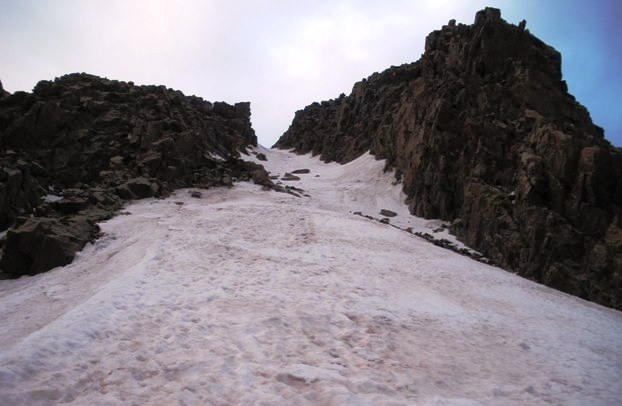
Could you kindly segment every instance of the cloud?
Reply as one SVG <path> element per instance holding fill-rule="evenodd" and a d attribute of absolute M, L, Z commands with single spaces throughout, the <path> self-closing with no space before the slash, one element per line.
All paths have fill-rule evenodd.
<path fill-rule="evenodd" d="M 209 100 L 252 101 L 253 124 L 262 143 L 270 146 L 287 128 L 296 110 L 312 102 L 336 97 L 342 92 L 349 93 L 354 82 L 391 66 L 415 61 L 421 56 L 426 35 L 454 18 L 463 23 L 472 23 L 476 11 L 488 5 L 505 7 L 505 1 L 455 0 L 386 0 L 382 2 L 367 0 L 300 1 L 258 0 L 203 1 L 199 0 L 109 0 L 105 2 L 94 0 L 0 0 L 0 77 L 8 90 L 30 90 L 39 79 L 49 79 L 69 72 L 82 71 L 141 84 L 162 84 Z M 520 15 L 521 7 L 507 3 L 512 15 Z"/>

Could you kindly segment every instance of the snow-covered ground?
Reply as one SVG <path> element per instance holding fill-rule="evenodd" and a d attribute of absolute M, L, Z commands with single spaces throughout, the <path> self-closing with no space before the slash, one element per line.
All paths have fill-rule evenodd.
<path fill-rule="evenodd" d="M 434 246 L 411 234 L 352 214 L 355 210 L 376 216 L 382 207 L 399 213 L 391 223 L 433 229 L 438 223 L 409 217 L 391 176 L 382 173 L 382 164 L 367 155 L 346 166 L 324 165 L 314 158 L 267 150 L 265 166 L 275 174 L 302 168 L 311 169 L 297 182 L 284 182 L 303 189 L 309 197 L 262 191 L 256 184 L 240 183 L 233 188 L 203 191 L 200 199 L 192 198 L 186 189 L 165 200 L 146 199 L 127 206 L 128 215 L 121 215 L 101 225 L 106 237 L 87 247 L 73 264 L 40 275 L 0 282 L 0 405 L 74 404 L 79 405 L 374 405 L 617 405 L 622 397 L 622 314 L 550 289 Z"/>
<path fill-rule="evenodd" d="M 404 203 L 406 196 L 402 191 L 402 186 L 397 183 L 393 172 L 384 172 L 385 161 L 377 160 L 368 153 L 346 165 L 335 163 L 327 164 L 309 155 L 297 155 L 278 150 L 274 151 L 259 147 L 256 151 L 271 157 L 268 161 L 259 161 L 252 153 L 247 159 L 265 166 L 273 175 L 281 177 L 286 173 L 301 169 L 310 169 L 310 174 L 296 174 L 300 181 L 275 181 L 287 185 L 304 189 L 313 199 L 316 206 L 330 211 L 359 213 L 379 219 L 385 217 L 380 214 L 381 209 L 391 210 L 399 215 L 390 219 L 390 223 L 403 229 L 411 228 L 413 232 L 429 233 L 437 239 L 446 239 L 460 248 L 467 248 L 446 230 L 444 222 L 437 220 L 428 220 L 410 215 L 408 208 Z"/>

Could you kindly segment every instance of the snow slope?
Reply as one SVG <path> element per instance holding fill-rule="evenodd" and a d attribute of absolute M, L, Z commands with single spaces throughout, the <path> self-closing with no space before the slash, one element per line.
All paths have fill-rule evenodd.
<path fill-rule="evenodd" d="M 406 196 L 403 192 L 401 185 L 396 184 L 394 172 L 384 172 L 384 160 L 380 161 L 368 153 L 346 165 L 335 163 L 326 164 L 310 154 L 298 155 L 277 150 L 273 151 L 260 147 L 256 150 L 272 158 L 267 161 L 260 161 L 251 154 L 247 159 L 263 165 L 274 175 L 282 176 L 286 173 L 299 169 L 309 169 L 311 174 L 296 174 L 301 181 L 281 181 L 282 184 L 302 188 L 313 197 L 316 205 L 323 209 L 340 212 L 358 212 L 381 219 L 380 209 L 388 209 L 399 215 L 390 219 L 391 223 L 403 229 L 409 227 L 414 231 L 432 234 L 438 239 L 445 238 L 461 248 L 467 248 L 445 229 L 441 229 L 443 222 L 439 220 L 428 220 L 410 215 L 407 207 L 404 203 Z"/>
<path fill-rule="evenodd" d="M 563 294 L 435 246 L 413 235 L 350 213 L 359 210 L 375 216 L 381 207 L 398 212 L 392 223 L 432 229 L 439 223 L 408 217 L 398 187 L 382 169 L 382 164 L 368 155 L 346 166 L 322 164 L 314 158 L 267 150 L 267 167 L 275 174 L 307 167 L 312 171 L 293 184 L 310 197 L 263 191 L 257 186 L 243 182 L 230 189 L 207 190 L 196 200 L 185 189 L 166 200 L 145 199 L 127 207 L 128 215 L 121 215 L 101 225 L 106 236 L 84 250 L 73 264 L 36 276 L 0 282 L 0 405 L 74 404 L 79 405 L 447 405 L 616 405 L 622 398 L 622 313 Z"/>

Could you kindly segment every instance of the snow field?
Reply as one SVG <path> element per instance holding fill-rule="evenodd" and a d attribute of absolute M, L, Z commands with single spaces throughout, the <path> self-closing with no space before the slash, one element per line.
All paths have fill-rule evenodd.
<path fill-rule="evenodd" d="M 314 158 L 267 150 L 268 162 L 261 162 L 275 174 L 302 168 L 312 169 L 291 185 L 305 189 L 310 198 L 263 191 L 257 186 L 242 182 L 233 188 L 202 191 L 202 199 L 191 198 L 185 189 L 166 200 L 145 199 L 128 206 L 129 215 L 118 216 L 101 225 L 106 236 L 84 250 L 74 264 L 35 276 L 0 283 L 0 405 L 74 405 L 162 404 L 197 405 L 520 405 L 524 404 L 615 405 L 622 397 L 622 314 L 552 290 L 437 247 L 407 233 L 351 214 L 357 210 L 376 215 L 381 207 L 398 212 L 392 223 L 430 229 L 439 223 L 410 217 L 400 200 L 399 185 L 391 185 L 378 162 L 368 155 L 346 166 L 324 165 Z"/>

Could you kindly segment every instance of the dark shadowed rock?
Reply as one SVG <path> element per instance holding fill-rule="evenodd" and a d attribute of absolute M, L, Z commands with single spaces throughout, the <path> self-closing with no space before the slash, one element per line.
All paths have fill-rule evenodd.
<path fill-rule="evenodd" d="M 10 95 L 10 93 L 8 91 L 4 90 L 1 80 L 0 83 L 0 99 L 1 99 Z"/>
<path fill-rule="evenodd" d="M 265 154 L 261 153 L 257 153 L 256 156 L 258 160 L 263 161 L 267 161 L 267 158 Z"/>
<path fill-rule="evenodd" d="M 592 123 L 588 112 L 567 91 L 566 83 L 562 79 L 560 54 L 526 31 L 523 23 L 517 27 L 502 20 L 499 10 L 489 8 L 478 12 L 473 25 L 450 24 L 426 37 L 424 54 L 418 62 L 390 68 L 355 84 L 351 95 L 311 105 L 296 113 L 293 123 L 274 146 L 302 153 L 320 154 L 324 161 L 348 162 L 369 150 L 378 158 L 387 160 L 387 169 L 393 168 L 402 181 L 410 211 L 419 216 L 452 221 L 453 231 L 460 239 L 503 267 L 561 290 L 613 307 L 622 307 L 622 152 L 605 141 L 602 129 Z"/>
<path fill-rule="evenodd" d="M 397 216 L 397 213 L 393 211 L 385 209 L 381 209 L 380 211 L 380 215 L 387 217 L 393 217 Z"/>
<path fill-rule="evenodd" d="M 117 194 L 122 198 L 127 200 L 136 199 L 140 199 L 152 197 L 157 193 L 159 188 L 157 184 L 143 177 L 138 177 L 129 180 L 116 188 Z"/>
<path fill-rule="evenodd" d="M 310 170 L 305 168 L 306 169 L 297 169 L 292 171 L 291 173 L 294 174 L 309 174 L 310 172 Z"/>
<path fill-rule="evenodd" d="M 6 154 L 5 157 L 0 157 L 0 230 L 4 230 L 12 224 L 18 216 L 25 215 L 34 211 L 36 207 L 42 203 L 42 197 L 46 194 L 46 190 L 40 185 L 31 170 L 32 166 L 31 163 L 22 164 L 14 155 Z"/>
<path fill-rule="evenodd" d="M 299 181 L 300 179 L 300 177 L 294 175 L 286 172 L 281 179 L 283 181 Z"/>
<path fill-rule="evenodd" d="M 88 207 L 90 203 L 88 199 L 84 197 L 68 196 L 69 197 L 64 197 L 60 200 L 52 203 L 54 209 L 64 215 L 68 215 L 77 213 L 82 210 Z"/>
<path fill-rule="evenodd" d="M 64 222 L 56 218 L 35 218 L 29 219 L 23 224 L 15 229 L 9 230 L 5 247 L 5 254 L 0 261 L 0 265 L 3 271 L 14 276 L 27 275 L 33 275 L 55 267 L 68 264 L 74 259 L 75 255 L 100 229 L 85 216 L 76 216 Z"/>

